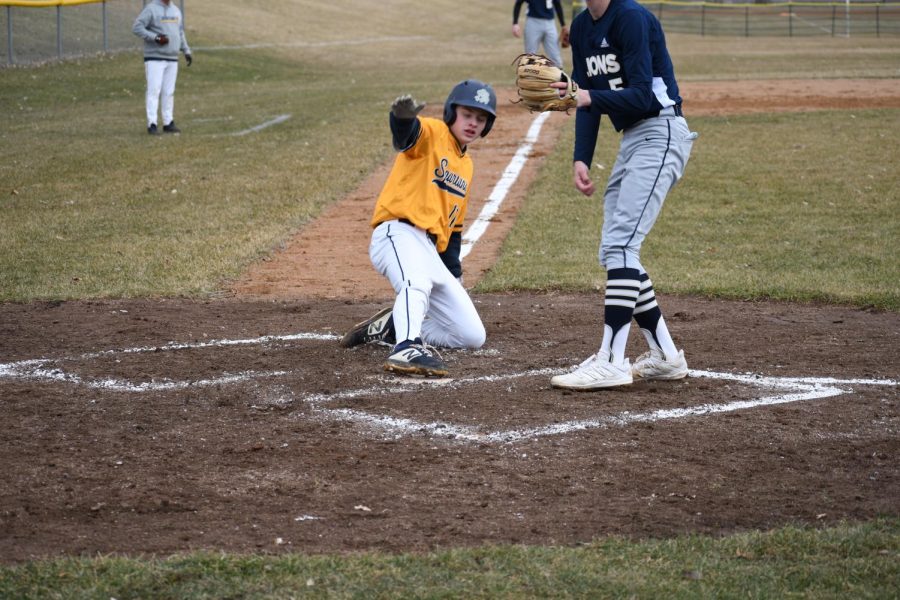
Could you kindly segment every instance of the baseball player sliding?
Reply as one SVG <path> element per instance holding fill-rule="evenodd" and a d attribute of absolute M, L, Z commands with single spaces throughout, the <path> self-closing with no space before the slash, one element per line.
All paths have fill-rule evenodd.
<path fill-rule="evenodd" d="M 399 153 L 376 203 L 371 223 L 373 227 L 369 253 L 373 266 L 389 280 L 397 295 L 394 304 L 355 326 L 341 339 L 341 345 L 348 348 L 370 342 L 392 343 L 393 348 L 384 365 L 385 370 L 402 374 L 439 377 L 448 375 L 448 368 L 433 347 L 460 348 L 480 348 L 486 339 L 485 328 L 461 280 L 460 248 L 474 163 L 467 153 L 468 145 L 489 133 L 496 117 L 496 96 L 492 87 L 480 81 L 469 79 L 456 84 L 446 99 L 442 120 L 417 116 L 424 106 L 408 95 L 400 96 L 393 102 L 389 116 L 393 145 Z"/>

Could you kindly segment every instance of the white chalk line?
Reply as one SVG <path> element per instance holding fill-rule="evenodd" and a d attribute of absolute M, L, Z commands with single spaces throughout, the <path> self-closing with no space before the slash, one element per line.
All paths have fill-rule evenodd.
<path fill-rule="evenodd" d="M 248 339 L 226 339 L 187 343 L 170 342 L 164 345 L 107 350 L 58 359 L 32 359 L 8 363 L 0 363 L 0 377 L 62 382 L 85 386 L 96 389 L 124 392 L 142 392 L 179 390 L 194 387 L 205 387 L 237 383 L 245 381 L 287 375 L 289 371 L 249 371 L 232 374 L 225 373 L 218 377 L 209 379 L 185 381 L 176 381 L 166 378 L 159 381 L 135 382 L 112 378 L 85 378 L 50 365 L 68 361 L 84 361 L 108 356 L 198 349 L 219 348 L 234 346 L 257 345 L 305 340 L 322 341 L 334 341 L 340 337 L 332 334 L 297 333 L 295 334 L 262 336 Z"/>
<path fill-rule="evenodd" d="M 542 437 L 613 427 L 623 427 L 633 423 L 690 418 L 796 402 L 821 399 L 852 393 L 852 389 L 837 386 L 897 386 L 899 381 L 892 379 L 851 379 L 803 377 L 773 377 L 750 373 L 741 374 L 691 370 L 688 377 L 733 381 L 768 390 L 779 390 L 785 393 L 726 403 L 705 403 L 686 408 L 664 409 L 641 413 L 626 412 L 589 419 L 579 419 L 535 427 L 497 431 L 485 431 L 480 427 L 437 421 L 427 422 L 405 417 L 396 417 L 348 408 L 334 408 L 327 406 L 336 402 L 376 396 L 389 397 L 420 392 L 423 386 L 457 389 L 471 385 L 500 383 L 528 377 L 545 377 L 565 371 L 561 369 L 547 368 L 483 376 L 429 380 L 381 377 L 375 386 L 327 394 L 317 393 L 300 395 L 291 400 L 303 403 L 323 419 L 345 421 L 391 436 L 425 436 L 460 442 L 509 444 Z M 96 389 L 137 394 L 241 383 L 246 381 L 290 375 L 293 371 L 249 371 L 238 373 L 224 373 L 218 377 L 200 380 L 176 381 L 168 378 L 158 381 L 136 382 L 114 378 L 85 378 L 48 365 L 67 361 L 92 359 L 116 355 L 196 349 L 209 349 L 299 341 L 335 341 L 339 336 L 330 334 L 298 333 L 296 334 L 263 336 L 246 339 L 225 339 L 188 343 L 171 342 L 163 345 L 100 351 L 67 358 L 53 359 L 33 359 L 0 364 L 0 377 L 71 383 Z"/>
<path fill-rule="evenodd" d="M 290 114 L 283 114 L 255 126 L 230 134 L 234 136 L 241 136 L 260 131 L 271 126 L 284 122 L 290 119 L 292 115 Z"/>
<path fill-rule="evenodd" d="M 439 437 L 449 441 L 503 444 L 510 444 L 547 436 L 564 435 L 581 431 L 625 426 L 640 422 L 653 422 L 703 416 L 751 409 L 766 406 L 828 398 L 853 392 L 833 385 L 898 385 L 898 381 L 887 379 L 870 380 L 860 379 L 766 377 L 755 374 L 737 374 L 692 370 L 688 376 L 734 381 L 766 389 L 782 389 L 789 393 L 721 404 L 707 403 L 687 408 L 665 409 L 642 413 L 625 412 L 591 419 L 572 420 L 545 426 L 501 431 L 482 431 L 480 427 L 459 425 L 438 421 L 424 422 L 409 418 L 380 415 L 353 409 L 322 409 L 321 404 L 330 401 L 383 394 L 393 395 L 407 391 L 401 388 L 388 389 L 378 388 L 345 391 L 334 395 L 312 395 L 299 398 L 321 411 L 330 419 L 354 422 L 396 437 L 411 436 Z M 497 376 L 454 380 L 457 385 L 489 381 L 497 382 L 513 378 L 560 373 L 560 369 L 545 369 Z"/>
<path fill-rule="evenodd" d="M 506 197 L 510 189 L 517 179 L 529 157 L 538 138 L 542 126 L 549 116 L 549 111 L 539 114 L 533 121 L 522 144 L 518 148 L 515 154 L 497 182 L 478 216 L 469 226 L 463 236 L 460 254 L 461 260 L 469 254 L 473 246 L 487 230 L 491 219 L 495 216 Z"/>

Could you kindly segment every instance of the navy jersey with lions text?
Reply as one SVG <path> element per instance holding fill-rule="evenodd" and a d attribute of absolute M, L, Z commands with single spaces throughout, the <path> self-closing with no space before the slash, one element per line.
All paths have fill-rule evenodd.
<path fill-rule="evenodd" d="M 572 77 L 578 85 L 591 93 L 591 106 L 578 109 L 576 117 L 576 127 L 579 132 L 574 158 L 591 165 L 600 115 L 607 114 L 618 132 L 644 119 L 658 115 L 660 109 L 682 103 L 661 25 L 653 14 L 634 0 L 611 0 L 608 8 L 600 18 L 595 21 L 587 10 L 581 12 L 572 23 L 570 31 L 573 60 Z M 593 128 L 593 135 L 580 135 L 587 132 Z"/>

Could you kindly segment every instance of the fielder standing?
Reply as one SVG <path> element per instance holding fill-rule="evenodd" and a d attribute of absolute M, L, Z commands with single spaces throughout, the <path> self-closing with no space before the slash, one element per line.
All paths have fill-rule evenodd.
<path fill-rule="evenodd" d="M 487 332 L 462 282 L 460 255 L 463 225 L 467 210 L 468 195 L 473 173 L 473 163 L 467 151 L 468 145 L 489 133 L 496 117 L 496 96 L 490 85 L 471 79 L 456 84 L 445 101 L 442 120 L 417 116 L 424 106 L 407 95 L 398 97 L 392 104 L 389 119 L 394 147 L 399 153 L 376 203 L 371 223 L 374 227 L 368 252 L 373 266 L 389 280 L 397 295 L 394 304 L 355 326 L 340 342 L 344 348 L 375 341 L 392 344 L 393 349 L 384 365 L 385 370 L 403 374 L 442 377 L 448 374 L 447 366 L 431 346 L 454 348 L 480 348 L 484 343 Z"/>
<path fill-rule="evenodd" d="M 561 4 L 561 0 L 516 0 L 514 6 L 512 32 L 515 37 L 520 37 L 522 32 L 518 23 L 520 10 L 523 3 L 527 3 L 527 17 L 524 35 L 524 48 L 526 53 L 536 54 L 542 43 L 546 54 L 559 68 L 563 66 L 560 50 L 560 38 L 554 22 L 554 14 L 558 17 L 562 30 L 561 32 L 563 39 L 567 39 L 569 34 Z"/>
<path fill-rule="evenodd" d="M 162 131 L 166 133 L 180 133 L 174 122 L 174 95 L 178 69 L 178 54 L 183 51 L 188 68 L 192 63 L 192 54 L 184 33 L 182 13 L 170 0 L 153 0 L 143 8 L 133 24 L 133 33 L 144 40 L 144 60 L 147 85 L 146 94 L 146 110 L 148 133 L 154 135 L 159 133 L 157 121 L 161 96 L 163 126 Z"/>
<path fill-rule="evenodd" d="M 640 261 L 641 246 L 660 213 L 666 195 L 683 174 L 696 134 L 691 132 L 682 113 L 682 102 L 661 25 L 654 15 L 634 0 L 586 0 L 586 9 L 573 21 L 570 33 L 573 61 L 573 80 L 579 85 L 574 156 L 574 185 L 580 192 L 589 197 L 596 191 L 590 172 L 601 116 L 605 114 L 622 137 L 618 154 L 604 193 L 604 214 L 599 259 L 607 271 L 604 316 L 604 330 L 600 350 L 568 373 L 551 378 L 553 387 L 587 390 L 630 384 L 634 378 L 669 380 L 684 378 L 689 370 L 683 352 L 676 348 L 658 305 L 648 273 Z M 632 367 L 625 353 L 631 319 L 635 318 L 649 346 L 649 351 L 638 357 Z M 562 90 L 566 84 L 552 84 Z"/>

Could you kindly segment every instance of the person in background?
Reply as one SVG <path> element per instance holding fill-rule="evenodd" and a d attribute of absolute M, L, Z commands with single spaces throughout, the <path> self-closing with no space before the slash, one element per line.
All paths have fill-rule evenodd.
<path fill-rule="evenodd" d="M 178 54 L 183 51 L 188 68 L 192 63 L 192 53 L 184 33 L 182 12 L 169 0 L 152 0 L 143 9 L 135 20 L 132 30 L 134 34 L 144 40 L 144 61 L 147 86 L 146 91 L 146 113 L 148 134 L 153 135 L 159 134 L 158 121 L 158 113 L 161 99 L 162 121 L 162 132 L 176 134 L 181 133 L 174 121 L 174 97 L 178 68 Z"/>
<path fill-rule="evenodd" d="M 524 34 L 524 53 L 537 54 L 542 43 L 547 57 L 559 67 L 563 66 L 560 50 L 560 39 L 567 40 L 569 36 L 560 0 L 516 0 L 514 5 L 512 33 L 517 38 L 522 36 L 521 28 L 518 23 L 520 10 L 523 3 L 527 3 L 527 16 Z M 558 34 L 554 21 L 554 13 L 558 18 L 562 29 Z"/>

